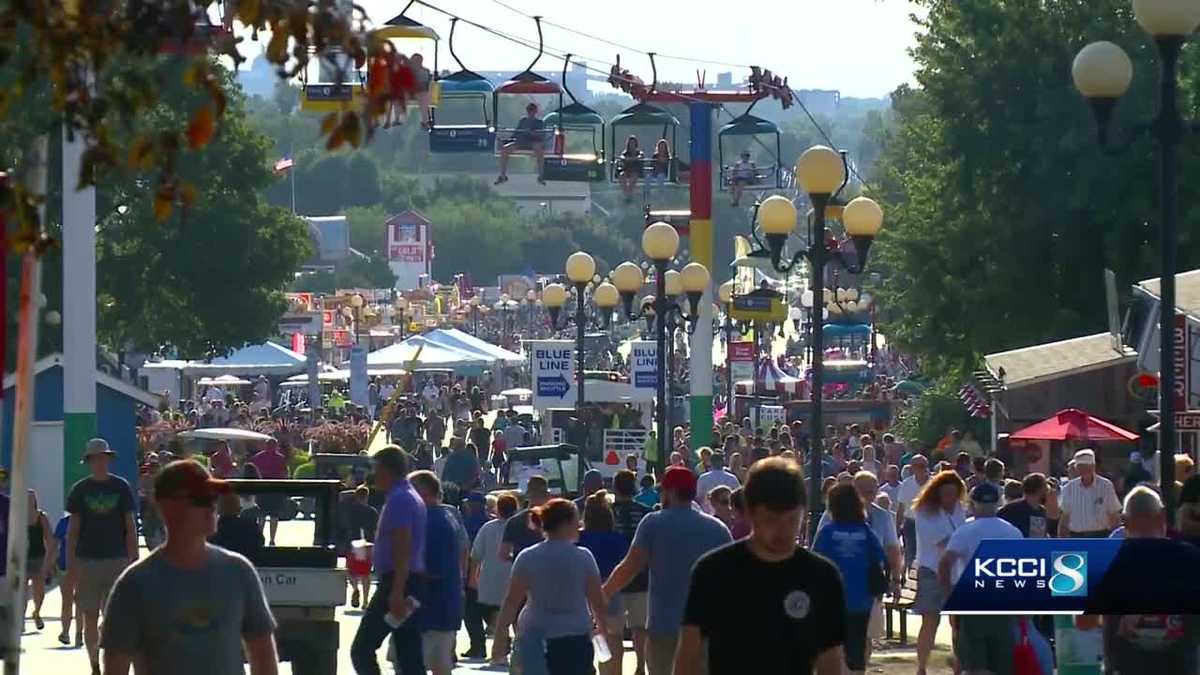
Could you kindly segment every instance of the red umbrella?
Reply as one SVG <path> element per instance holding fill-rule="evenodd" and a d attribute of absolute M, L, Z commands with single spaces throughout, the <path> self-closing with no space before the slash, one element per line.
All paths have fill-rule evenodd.
<path fill-rule="evenodd" d="M 1010 439 L 1023 440 L 1040 440 L 1063 441 L 1068 440 L 1091 441 L 1135 441 L 1140 437 L 1134 433 L 1075 408 L 1069 408 L 1057 412 L 1054 416 L 1011 434 Z"/>

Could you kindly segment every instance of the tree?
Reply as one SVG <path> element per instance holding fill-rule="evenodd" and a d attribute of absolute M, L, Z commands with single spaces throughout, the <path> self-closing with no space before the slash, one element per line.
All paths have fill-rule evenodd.
<path fill-rule="evenodd" d="M 983 0 L 924 0 L 928 12 L 914 52 L 920 89 L 900 88 L 892 95 L 897 128 L 889 133 L 873 182 L 887 214 L 885 230 L 872 257 L 872 268 L 887 275 L 877 298 L 892 320 L 885 330 L 893 341 L 941 371 L 971 365 L 984 353 L 1104 330 L 1105 320 L 1102 269 L 1111 267 L 1123 284 L 1156 274 L 1157 228 L 1146 221 L 1153 207 L 1151 146 L 1137 143 L 1122 157 L 1106 158 L 1099 149 L 1087 106 L 1070 85 L 1070 63 L 1076 50 L 1094 39 L 1111 39 L 1125 46 L 1135 58 L 1135 73 L 1154 73 L 1150 47 L 1122 1 L 1027 0 L 999 3 Z M 1153 77 L 1138 78 L 1116 117 L 1147 116 Z M 1200 240 L 1187 225 L 1199 215 L 1195 209 L 1182 213 L 1181 270 L 1200 262 Z M 1197 205 L 1200 186 L 1184 183 L 1180 202 Z M 1200 169 L 1195 153 L 1185 153 L 1185 171 Z M 1194 83 L 1185 83 L 1185 106 L 1190 108 Z"/>
<path fill-rule="evenodd" d="M 98 239 L 98 330 L 102 339 L 117 348 L 130 347 L 149 352 L 171 347 L 189 356 L 217 354 L 272 336 L 285 305 L 282 294 L 311 250 L 305 223 L 282 208 L 267 205 L 260 195 L 275 179 L 268 158 L 269 140 L 250 129 L 242 117 L 243 100 L 226 74 L 224 84 L 231 114 L 214 141 L 201 150 L 187 153 L 178 173 L 198 190 L 190 209 L 173 213 L 165 224 L 154 215 L 154 193 L 144 187 L 154 180 L 153 168 L 123 173 L 117 179 L 105 182 L 99 201 L 109 207 L 100 220 Z M 180 85 L 163 95 L 162 102 L 142 118 L 133 135 L 172 127 L 180 123 L 199 94 Z"/>

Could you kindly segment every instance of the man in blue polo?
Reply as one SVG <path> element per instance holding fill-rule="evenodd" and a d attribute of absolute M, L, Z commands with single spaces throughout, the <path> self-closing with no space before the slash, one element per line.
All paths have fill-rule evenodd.
<path fill-rule="evenodd" d="M 516 151 L 525 151 L 532 152 L 537 170 L 539 184 L 546 184 L 542 174 L 544 154 L 544 139 L 545 125 L 543 120 L 538 117 L 538 106 L 531 102 L 526 107 L 526 116 L 518 121 L 512 137 L 502 145 L 500 152 L 499 175 L 494 184 L 498 185 L 508 181 L 507 168 L 510 155 Z"/>

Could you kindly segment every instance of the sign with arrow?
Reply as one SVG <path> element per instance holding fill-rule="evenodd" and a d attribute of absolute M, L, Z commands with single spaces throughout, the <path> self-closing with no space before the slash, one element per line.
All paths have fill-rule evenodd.
<path fill-rule="evenodd" d="M 631 341 L 630 364 L 630 378 L 634 388 L 656 390 L 657 384 L 657 344 L 652 341 L 637 340 Z"/>
<path fill-rule="evenodd" d="M 533 385 L 533 404 L 535 408 L 542 409 L 553 407 L 569 407 L 575 403 L 575 376 L 574 371 L 575 345 L 573 341 L 561 340 L 542 340 L 527 342 L 531 363 L 531 377 Z"/>

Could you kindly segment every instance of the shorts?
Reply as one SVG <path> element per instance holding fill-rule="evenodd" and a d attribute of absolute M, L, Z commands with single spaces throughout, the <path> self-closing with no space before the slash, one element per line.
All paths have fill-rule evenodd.
<path fill-rule="evenodd" d="M 260 510 L 263 515 L 278 518 L 285 505 L 284 503 L 289 497 L 283 494 L 262 494 L 257 496 L 255 500 Z"/>
<path fill-rule="evenodd" d="M 78 569 L 78 582 L 75 592 L 76 603 L 83 612 L 93 612 L 103 610 L 108 596 L 116 580 L 128 565 L 129 561 L 125 558 L 95 559 L 77 558 L 75 562 Z"/>
<path fill-rule="evenodd" d="M 624 593 L 620 594 L 625 621 L 624 625 L 630 629 L 645 629 L 647 625 L 648 613 L 648 592 L 639 592 L 635 593 Z"/>
<path fill-rule="evenodd" d="M 866 656 L 867 632 L 870 619 L 870 613 L 848 613 L 845 618 L 846 624 L 846 631 L 843 648 L 844 652 L 844 661 L 847 669 L 851 671 L 863 671 L 866 667 Z"/>
<path fill-rule="evenodd" d="M 43 574 L 45 561 L 45 557 L 36 557 L 34 558 L 27 558 L 26 567 L 26 579 L 33 579 Z"/>
<path fill-rule="evenodd" d="M 965 615 L 957 617 L 957 635 L 954 644 L 956 655 L 964 671 L 985 671 L 995 673 L 1008 673 L 1013 671 L 1013 652 L 1015 645 L 1013 617 L 1006 616 Z"/>
<path fill-rule="evenodd" d="M 926 567 L 919 567 L 917 575 L 917 588 L 916 597 L 911 612 L 924 616 L 940 613 L 947 599 L 939 582 L 935 571 Z"/>
<path fill-rule="evenodd" d="M 346 557 L 347 565 L 347 573 L 352 578 L 362 578 L 371 576 L 372 562 L 370 558 L 358 558 L 351 555 Z"/>
<path fill-rule="evenodd" d="M 456 633 L 452 631 L 423 631 L 421 637 L 424 662 L 427 669 L 451 671 L 454 666 L 454 650 Z"/>

